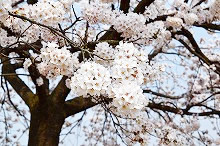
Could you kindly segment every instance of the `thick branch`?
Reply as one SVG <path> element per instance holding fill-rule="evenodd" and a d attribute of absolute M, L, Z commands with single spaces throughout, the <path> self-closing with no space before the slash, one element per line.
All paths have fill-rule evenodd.
<path fill-rule="evenodd" d="M 195 4 L 192 8 L 193 8 L 200 5 L 201 4 L 207 0 L 201 0 Z"/>
<path fill-rule="evenodd" d="M 25 2 L 23 1 L 25 0 L 20 0 L 12 4 L 12 7 L 15 7 L 21 3 Z"/>
<path fill-rule="evenodd" d="M 214 65 L 216 65 L 216 69 L 215 72 L 219 74 L 220 74 L 220 68 L 217 66 L 219 66 L 219 62 L 215 62 L 208 59 L 210 58 L 208 58 L 204 55 L 196 41 L 191 33 L 187 30 L 183 28 L 181 31 L 176 32 L 176 34 L 182 35 L 186 37 L 189 41 L 191 44 L 193 48 L 193 51 L 191 48 L 184 40 L 180 39 L 178 41 L 184 45 L 189 51 L 200 59 L 205 63 L 208 65 L 216 64 Z"/>
<path fill-rule="evenodd" d="M 66 87 L 66 84 L 65 84 L 67 77 L 63 77 L 56 87 L 51 94 L 50 97 L 51 98 L 53 99 L 55 103 L 63 103 L 68 95 L 70 91 L 70 89 Z"/>
<path fill-rule="evenodd" d="M 148 106 L 149 108 L 154 109 L 160 110 L 166 112 L 175 113 L 173 114 L 187 115 L 191 115 L 206 116 L 211 116 L 216 115 L 220 116 L 220 111 L 212 110 L 214 111 L 202 112 L 189 112 L 189 109 L 183 109 L 171 107 L 166 105 L 162 105 L 158 103 L 149 103 Z"/>
<path fill-rule="evenodd" d="M 130 0 L 121 0 L 120 7 L 120 11 L 121 9 L 124 13 L 128 13 L 129 6 Z"/>
<path fill-rule="evenodd" d="M 28 87 L 17 75 L 12 75 L 14 76 L 5 76 L 5 78 L 10 84 L 17 93 L 24 101 L 28 106 L 31 109 L 35 106 L 38 101 L 38 98 Z M 9 61 L 7 61 L 3 63 L 2 72 L 4 74 L 16 74 L 15 70 L 11 64 L 10 65 Z"/>
<path fill-rule="evenodd" d="M 145 7 L 147 7 L 156 0 L 143 0 L 140 2 L 139 3 L 137 6 L 134 10 L 135 13 L 144 13 L 145 9 Z"/>
<path fill-rule="evenodd" d="M 176 14 L 172 13 L 174 14 L 162 15 L 158 16 L 154 19 L 149 19 L 149 20 L 144 23 L 147 24 L 157 21 L 166 21 L 167 17 L 169 16 L 173 16 Z"/>
<path fill-rule="evenodd" d="M 27 3 L 30 4 L 34 4 L 38 2 L 38 0 L 27 0 Z"/>
<path fill-rule="evenodd" d="M 123 39 L 124 38 L 120 37 L 120 33 L 117 32 L 113 27 L 112 25 L 109 30 L 110 30 L 112 31 L 108 31 L 98 40 L 119 40 L 119 41 Z"/>
<path fill-rule="evenodd" d="M 185 115 L 190 115 L 207 116 L 211 116 L 216 115 L 220 116 L 220 111 L 215 110 L 204 112 L 189 112 L 189 110 L 188 108 L 184 109 L 172 107 L 167 105 L 163 105 L 159 103 L 150 102 L 147 107 L 151 108 L 149 109 L 160 110 L 164 112 L 168 112 L 176 114 Z M 90 108 L 98 104 L 99 103 L 96 103 L 92 102 L 90 98 L 84 98 L 80 96 L 70 100 L 66 101 L 65 106 L 66 113 L 66 117 L 73 115 Z"/>
<path fill-rule="evenodd" d="M 148 57 L 149 61 L 150 61 L 160 53 L 162 52 L 162 48 L 160 48 L 155 50 L 150 54 L 148 54 Z"/>
<path fill-rule="evenodd" d="M 77 97 L 73 99 L 66 101 L 65 103 L 66 117 L 73 115 L 85 110 L 90 108 L 98 104 L 99 103 L 95 103 L 91 101 L 91 98 L 84 98 L 81 96 L 79 97 Z"/>
<path fill-rule="evenodd" d="M 40 77 L 41 77 L 40 73 L 39 73 L 37 68 L 35 67 L 37 66 L 31 65 L 28 69 L 32 80 L 36 87 L 36 94 L 38 95 L 39 99 L 41 99 L 47 97 L 49 94 L 49 80 L 45 78 L 47 77 L 42 77 L 43 81 L 43 85 L 39 86 L 38 85 L 36 80 Z"/>

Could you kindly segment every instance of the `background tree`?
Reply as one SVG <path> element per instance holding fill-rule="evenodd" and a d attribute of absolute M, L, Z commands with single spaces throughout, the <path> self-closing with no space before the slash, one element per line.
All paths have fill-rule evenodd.
<path fill-rule="evenodd" d="M 220 29 L 220 0 L 184 0 L 179 1 L 145 0 L 138 1 L 134 0 L 100 0 L 94 1 L 83 0 L 79 1 L 69 0 L 58 1 L 48 0 L 27 0 L 11 1 L 1 0 L 0 5 L 0 21 L 1 85 L 2 89 L 0 122 L 4 124 L 4 131 L 0 133 L 0 140 L 3 145 L 19 144 L 19 136 L 13 135 L 12 124 L 22 121 L 27 129 L 21 132 L 29 131 L 28 146 L 54 146 L 62 142 L 68 134 L 72 135 L 72 130 L 77 126 L 82 126 L 85 139 L 84 145 L 95 145 L 99 144 L 106 145 L 133 145 L 137 143 L 144 145 L 150 144 L 154 138 L 159 145 L 191 145 L 195 144 L 216 145 L 220 144 L 219 137 L 218 121 L 220 113 L 220 41 L 218 33 Z M 208 119 L 217 123 L 212 122 L 214 130 L 210 134 L 210 129 L 203 130 L 200 126 L 202 119 Z M 66 118 L 71 117 L 81 112 L 81 117 L 75 121 Z M 83 126 L 82 122 L 87 115 L 90 119 L 90 123 Z M 24 108 L 25 103 L 28 107 L 28 113 Z M 61 134 L 66 129 L 67 133 Z M 19 96 L 22 100 L 19 104 Z M 88 113 L 95 114 L 92 117 Z"/>

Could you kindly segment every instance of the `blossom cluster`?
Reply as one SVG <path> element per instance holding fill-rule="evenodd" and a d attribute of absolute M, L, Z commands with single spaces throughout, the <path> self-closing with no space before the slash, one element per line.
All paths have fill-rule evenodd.
<path fill-rule="evenodd" d="M 12 6 L 12 1 L 10 0 L 1 0 L 0 3 L 0 21 L 6 17 L 8 16 L 8 10 L 9 12 L 12 8 L 11 4 Z"/>
<path fill-rule="evenodd" d="M 61 22 L 65 22 L 68 23 L 67 15 L 68 17 L 70 13 L 70 7 L 73 1 L 71 0 L 66 0 L 61 2 L 59 1 L 54 1 L 52 0 L 48 1 L 44 0 L 40 0 L 36 3 L 32 5 L 25 4 L 25 3 L 18 7 L 14 8 L 12 8 L 12 1 L 10 0 L 8 1 L 1 1 L 0 4 L 0 24 L 18 34 L 23 34 L 19 36 L 19 39 L 14 36 L 8 35 L 4 32 L 6 31 L 1 28 L 0 33 L 2 37 L 1 38 L 0 42 L 3 47 L 8 46 L 6 45 L 12 44 L 19 40 L 24 42 L 31 43 L 36 41 L 40 38 L 41 38 L 45 41 L 56 41 L 56 40 L 61 37 L 55 35 L 50 31 L 47 29 L 39 26 L 35 24 L 31 24 L 30 22 L 24 21 L 21 19 L 10 16 L 8 13 L 9 12 L 27 17 L 28 19 L 33 20 L 39 23 L 58 28 L 58 24 Z"/>
<path fill-rule="evenodd" d="M 144 30 L 141 26 L 145 26 L 146 19 L 143 15 L 131 12 L 130 12 L 126 14 L 122 14 L 117 17 L 116 18 L 113 22 L 114 28 L 115 30 L 116 28 L 117 32 L 122 33 L 122 35 L 121 36 L 125 38 L 129 38 L 135 35 Z"/>
<path fill-rule="evenodd" d="M 127 120 L 127 122 L 129 126 L 130 131 L 125 132 L 126 137 L 126 141 L 128 145 L 134 145 L 138 143 L 144 146 L 147 145 L 149 145 L 150 136 L 149 133 L 151 133 L 158 127 L 156 126 L 158 122 L 151 120 L 148 117 L 147 119 L 147 114 L 142 112 L 142 113 L 136 116 L 135 119 L 136 120 Z"/>
<path fill-rule="evenodd" d="M 115 30 L 120 33 L 123 38 L 128 39 L 132 41 L 136 41 L 140 44 L 145 44 L 150 45 L 154 39 L 152 38 L 156 38 L 161 35 L 161 32 L 165 31 L 165 27 L 164 22 L 160 21 L 157 21 L 146 25 L 147 20 L 149 20 L 149 17 L 151 18 L 151 16 L 147 15 L 147 11 L 144 15 L 142 14 L 138 14 L 133 12 L 129 12 L 126 14 L 116 10 L 110 10 L 110 5 L 106 4 L 102 4 L 95 2 L 91 2 L 90 4 L 86 3 L 82 3 L 81 5 L 82 13 L 83 11 L 82 17 L 90 23 L 92 24 L 99 23 L 105 24 L 112 25 Z M 162 8 L 158 8 L 157 13 L 159 16 L 159 12 L 165 12 L 165 10 L 161 7 Z M 167 39 L 163 39 L 164 40 L 158 40 L 155 42 L 160 42 L 161 41 L 166 43 Z M 155 3 L 156 6 L 160 4 L 161 3 Z"/>
<path fill-rule="evenodd" d="M 92 52 L 95 54 L 94 59 L 96 62 L 105 66 L 107 66 L 111 65 L 114 58 L 115 58 L 114 53 L 115 52 L 113 48 L 106 42 L 100 42 L 102 43 L 98 43 L 96 46 L 94 51 Z"/>
<path fill-rule="evenodd" d="M 30 17 L 38 22 L 40 22 L 47 25 L 57 25 L 58 23 L 63 21 L 64 17 L 66 11 L 65 11 L 64 7 L 61 2 L 57 1 L 58 2 L 52 1 L 49 2 L 45 1 L 39 2 L 33 5 L 30 5 L 29 8 L 31 11 L 29 13 Z M 25 10 L 27 10 L 26 8 Z"/>
<path fill-rule="evenodd" d="M 125 81 L 121 81 L 123 82 L 116 83 L 111 86 L 111 89 L 110 98 L 112 95 L 113 99 L 113 100 L 111 104 L 112 108 L 113 111 L 119 114 L 124 117 L 131 117 L 133 118 L 137 116 L 141 110 L 148 105 L 148 101 L 143 93 L 143 91 L 139 85 L 135 82 Z"/>
<path fill-rule="evenodd" d="M 108 70 L 103 66 L 94 62 L 86 62 L 81 64 L 79 69 L 76 71 L 71 79 L 70 86 L 71 90 L 75 93 L 80 96 L 82 95 L 85 96 L 88 94 L 92 96 L 99 96 L 105 94 L 108 89 L 108 87 L 111 83 L 110 74 Z"/>
<path fill-rule="evenodd" d="M 40 54 L 38 59 L 41 59 L 42 62 L 37 65 L 37 67 L 40 73 L 48 78 L 53 78 L 60 75 L 71 76 L 74 72 L 74 71 L 77 67 L 79 63 L 78 60 L 78 53 L 76 53 L 72 54 L 68 49 L 66 46 L 65 48 L 65 46 L 59 49 L 59 45 L 57 43 L 53 42 L 47 42 L 49 43 L 42 42 L 43 46 L 41 49 L 41 54 Z"/>
<path fill-rule="evenodd" d="M 153 20 L 162 14 L 164 14 L 164 15 L 168 13 L 168 11 L 166 7 L 165 6 L 166 1 L 160 0 L 155 0 L 154 2 L 150 4 L 151 5 L 145 8 L 144 16 L 145 16 L 147 21 L 152 20 Z"/>
<path fill-rule="evenodd" d="M 138 49 L 131 43 L 126 43 L 120 42 L 114 49 L 107 43 L 98 43 L 94 52 L 104 58 L 107 52 L 111 52 L 115 56 L 107 68 L 97 62 L 92 61 L 88 61 L 81 64 L 79 69 L 75 72 L 73 76 L 69 82 L 69 86 L 73 92 L 78 95 L 82 95 L 86 97 L 86 95 L 97 96 L 103 95 L 113 99 L 111 106 L 112 110 L 117 109 L 116 112 L 123 114 L 125 116 L 133 116 L 128 113 L 137 113 L 134 111 L 140 111 L 146 106 L 148 102 L 146 98 L 143 93 L 141 86 L 144 82 L 144 74 L 152 74 L 146 70 L 147 66 L 147 55 L 144 50 Z M 101 51 L 100 47 L 105 47 Z M 126 112 L 132 110 L 135 112 Z"/>
<path fill-rule="evenodd" d="M 110 5 L 103 3 L 92 2 L 89 4 L 88 2 L 84 2 L 84 0 L 81 4 L 82 13 L 82 17 L 86 20 L 92 24 L 101 23 L 108 24 L 113 22 L 115 18 L 117 13 L 120 13 L 116 11 L 112 12 L 110 8 L 111 8 Z"/>
<path fill-rule="evenodd" d="M 147 64 L 147 59 L 148 61 L 147 55 L 143 50 L 139 50 L 131 43 L 126 43 L 120 42 L 118 46 L 116 46 L 116 49 L 115 58 L 113 62 L 112 73 L 112 77 L 116 79 L 118 80 L 116 81 L 121 81 L 125 80 L 138 82 L 136 83 L 140 86 L 143 82 L 144 74 Z"/>
<path fill-rule="evenodd" d="M 72 3 L 72 0 L 66 0 L 62 2 L 58 1 L 48 0 L 50 1 L 44 0 L 39 0 L 38 2 L 32 5 L 23 4 L 25 5 L 20 8 L 14 10 L 14 11 L 19 14 L 22 15 L 26 16 L 26 17 L 34 20 L 38 22 L 46 25 L 58 27 L 58 23 L 66 21 L 64 15 L 69 13 L 68 12 L 70 11 L 70 7 Z"/>
<path fill-rule="evenodd" d="M 4 37 L 0 37 L 0 42 L 2 47 L 6 47 L 12 44 L 16 43 L 17 40 L 15 36 L 11 36 L 5 37 L 3 36 L 7 36 L 7 33 L 4 29 L 0 28 L 0 35 Z"/>
<path fill-rule="evenodd" d="M 172 27 L 176 29 L 178 29 L 182 28 L 183 24 L 183 20 L 181 18 L 175 17 L 169 17 L 165 20 L 167 21 L 167 25 L 170 27 Z"/>

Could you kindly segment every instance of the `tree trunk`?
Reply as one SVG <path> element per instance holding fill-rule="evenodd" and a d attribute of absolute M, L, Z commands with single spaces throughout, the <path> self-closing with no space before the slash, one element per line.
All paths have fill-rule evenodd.
<path fill-rule="evenodd" d="M 28 146 L 58 146 L 59 140 L 59 135 L 61 131 L 62 125 L 64 124 L 65 118 L 63 112 L 62 107 L 54 107 L 53 108 L 54 104 L 45 104 L 40 103 L 39 106 L 31 110 L 31 119 L 30 124 L 29 137 Z"/>

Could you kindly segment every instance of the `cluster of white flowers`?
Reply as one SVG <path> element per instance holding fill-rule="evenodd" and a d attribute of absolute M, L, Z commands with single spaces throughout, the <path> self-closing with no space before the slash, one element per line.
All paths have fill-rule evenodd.
<path fill-rule="evenodd" d="M 121 116 L 136 117 L 136 116 L 143 108 L 147 106 L 148 102 L 148 101 L 145 96 L 144 97 L 143 91 L 140 87 L 136 82 L 126 81 L 126 80 L 121 82 L 113 84 L 111 88 L 111 93 L 110 97 L 113 97 L 113 100 L 111 104 L 113 108 L 113 110 L 121 115 Z M 115 111 L 114 109 L 115 107 Z"/>
<path fill-rule="evenodd" d="M 69 12 L 72 5 L 73 5 L 74 1 L 77 2 L 77 0 L 63 0 L 58 2 L 62 3 L 63 7 L 64 7 L 66 12 Z"/>
<path fill-rule="evenodd" d="M 174 28 L 172 29 L 177 29 L 177 30 L 182 28 L 183 24 L 183 20 L 181 18 L 175 17 L 168 17 L 166 20 L 168 26 Z"/>
<path fill-rule="evenodd" d="M 1 35 L 0 40 L 0 46 L 5 47 L 15 43 L 16 41 L 17 43 L 17 40 L 15 36 L 7 36 L 7 33 L 4 29 L 0 28 L 0 37 Z M 12 47 L 16 47 L 18 45 L 15 45 Z"/>
<path fill-rule="evenodd" d="M 39 38 L 41 36 L 42 36 L 41 38 L 44 38 L 42 32 L 43 31 L 39 31 L 39 26 L 34 24 L 30 25 L 32 24 L 28 24 L 29 25 L 24 26 L 24 29 L 27 29 L 23 34 L 21 38 L 20 37 L 20 41 L 27 42 L 27 43 L 31 43 L 36 42 Z M 46 40 L 48 39 L 43 39 Z M 26 24 L 28 23 L 24 23 Z"/>
<path fill-rule="evenodd" d="M 103 64 L 101 65 L 107 66 L 111 65 L 112 61 L 115 57 L 114 54 L 115 56 L 114 52 L 115 52 L 113 48 L 107 43 L 105 42 L 101 42 L 103 43 L 98 43 L 96 46 L 94 51 L 92 52 L 97 56 L 94 56 L 94 60 L 98 63 Z"/>
<path fill-rule="evenodd" d="M 0 20 L 1 22 L 3 18 L 4 21 L 5 17 L 9 16 L 8 15 L 8 10 L 9 12 L 12 8 L 11 4 L 12 6 L 12 1 L 10 0 L 1 0 L 0 3 Z"/>
<path fill-rule="evenodd" d="M 113 25 L 113 27 L 117 32 L 121 33 L 121 36 L 132 41 L 136 41 L 140 44 L 145 44 L 150 45 L 154 39 L 161 35 L 161 32 L 165 30 L 164 22 L 160 21 L 157 21 L 153 23 L 146 25 L 146 14 L 144 15 L 131 12 L 130 12 L 126 14 L 116 11 L 116 10 L 112 11 L 106 8 L 110 6 L 106 4 L 96 4 L 92 3 L 90 4 L 82 5 L 83 13 L 83 17 L 88 21 L 93 24 L 96 23 L 101 23 Z M 167 40 L 168 39 L 160 40 L 162 39 L 155 41 L 158 42 L 166 42 Z M 157 9 L 161 12 L 165 11 L 162 7 Z M 159 5 L 163 2 L 160 1 L 155 4 L 155 6 Z M 106 6 L 106 7 L 104 12 L 104 6 Z M 98 11 L 102 11 L 103 12 L 98 12 Z M 163 35 L 161 38 L 164 37 Z M 100 7 L 98 8 L 95 7 Z"/>
<path fill-rule="evenodd" d="M 179 21 L 178 23 L 182 23 L 182 26 L 186 25 L 189 26 L 193 25 L 195 22 L 199 22 L 199 18 L 197 13 L 199 9 L 197 7 L 192 9 L 191 7 L 182 1 L 174 1 L 173 5 L 174 7 L 178 7 L 179 9 L 179 11 L 174 11 L 173 13 L 174 15 L 175 13 L 174 18 L 179 18 L 183 20 L 184 20 L 184 25 L 183 22 L 180 22 L 182 20 L 177 20 L 175 21 Z M 202 9 L 201 7 L 200 10 Z M 181 24 L 177 24 L 179 25 Z"/>
<path fill-rule="evenodd" d="M 86 20 L 92 24 L 101 23 L 107 24 L 111 24 L 114 20 L 116 16 L 117 13 L 120 13 L 116 11 L 112 12 L 110 8 L 111 8 L 110 5 L 104 3 L 90 2 L 91 3 L 85 2 L 83 1 L 81 4 L 82 13 L 82 17 Z"/>
<path fill-rule="evenodd" d="M 147 66 L 147 55 L 143 49 L 138 49 L 131 43 L 125 43 L 121 42 L 114 48 L 110 47 L 108 43 L 101 43 L 97 44 L 95 52 L 97 54 L 104 58 L 107 57 L 107 52 L 111 52 L 114 57 L 110 65 L 106 68 L 100 64 L 93 62 L 89 61 L 81 64 L 79 69 L 74 73 L 74 75 L 69 82 L 68 85 L 71 90 L 78 95 L 86 96 L 88 94 L 94 96 L 98 96 L 103 95 L 113 99 L 111 106 L 114 111 L 115 108 L 117 112 L 126 116 L 130 116 L 135 115 L 130 113 L 136 113 L 141 110 L 146 106 L 148 102 L 143 93 L 141 86 L 144 81 L 144 75 L 149 72 L 146 71 Z M 135 112 L 127 112 L 132 110 Z"/>
<path fill-rule="evenodd" d="M 13 9 L 11 7 L 12 3 L 11 1 L 7 2 L 1 1 L 0 8 L 0 23 L 3 23 L 5 27 L 12 28 L 13 32 L 21 33 L 23 35 L 18 37 L 22 41 L 30 43 L 37 41 L 40 37 L 45 41 L 55 41 L 60 37 L 58 36 L 57 36 L 52 33 L 47 29 L 38 26 L 14 17 L 8 15 L 8 11 L 12 13 L 13 13 L 24 16 L 30 19 L 43 24 L 57 28 L 58 28 L 58 24 L 61 22 L 65 24 L 68 24 L 69 19 L 68 21 L 67 17 L 70 16 L 71 10 L 71 5 L 73 2 L 73 0 L 58 1 L 50 0 L 49 1 L 43 0 L 39 0 L 38 2 L 32 5 L 29 5 L 25 3 Z M 11 41 L 12 38 L 10 36 L 4 35 L 4 38 L 7 38 L 6 42 L 0 43 L 3 44 L 11 44 L 15 41 Z"/>
<path fill-rule="evenodd" d="M 120 33 L 122 33 L 122 37 L 127 38 L 134 37 L 132 36 L 136 35 L 141 32 L 144 31 L 146 19 L 145 19 L 144 15 L 131 12 L 125 14 L 119 11 L 114 10 L 112 11 L 111 12 L 110 5 L 106 4 L 95 3 L 91 2 L 90 4 L 86 3 L 82 3 L 81 5 L 82 13 L 83 18 L 91 23 L 91 24 L 100 23 L 113 25 L 116 30 Z"/>
<path fill-rule="evenodd" d="M 41 27 L 39 27 L 21 19 L 15 18 L 11 16 L 8 15 L 8 12 L 3 19 L 0 18 L 0 23 L 5 27 L 4 29 L 6 30 L 1 29 L 0 32 L 2 37 L 1 38 L 0 43 L 4 45 L 1 46 L 12 44 L 13 44 L 18 41 L 24 41 L 30 43 L 35 41 L 39 39 L 40 30 L 38 29 Z M 14 10 L 14 13 L 19 14 L 20 11 L 24 11 L 27 9 L 20 9 L 18 10 Z M 8 35 L 5 31 L 5 30 L 9 31 L 10 29 L 10 35 Z M 30 16 L 26 13 L 20 13 L 25 16 L 27 15 Z M 7 10 L 11 12 L 13 11 L 11 10 Z M 16 44 L 15 46 L 12 47 L 16 47 Z"/>
<path fill-rule="evenodd" d="M 167 13 L 167 9 L 165 5 L 166 1 L 159 0 L 155 0 L 154 2 L 150 4 L 150 6 L 145 8 L 144 16 L 145 16 L 148 22 L 150 19 L 153 20 L 158 16 L 162 14 L 165 15 Z"/>
<path fill-rule="evenodd" d="M 148 103 L 147 99 L 146 98 L 143 94 L 143 90 L 141 89 L 141 85 L 144 81 L 144 75 L 147 67 L 146 63 L 148 59 L 144 50 L 139 50 L 131 43 L 126 43 L 120 42 L 118 46 L 116 46 L 115 54 L 115 58 L 113 62 L 113 65 L 111 69 L 111 75 L 114 80 L 112 84 L 109 96 L 113 98 L 112 106 L 115 107 L 117 112 L 125 116 L 129 116 L 136 115 L 133 113 L 139 113 L 136 111 L 139 111 L 143 109 Z"/>
<path fill-rule="evenodd" d="M 143 82 L 143 75 L 146 68 L 146 65 L 145 67 L 147 60 L 148 60 L 147 55 L 143 50 L 138 50 L 137 47 L 136 49 L 132 43 L 126 43 L 120 42 L 118 46 L 116 48 L 117 50 L 115 54 L 115 58 L 113 62 L 112 73 L 112 77 L 120 81 L 126 80 L 133 81 L 137 82 L 138 85 L 141 85 Z"/>
<path fill-rule="evenodd" d="M 174 1 L 172 5 L 173 7 L 173 9 L 178 8 L 178 10 L 172 10 L 173 14 L 175 14 L 174 18 L 175 17 L 177 17 L 183 19 L 184 19 L 184 25 L 190 26 L 194 24 L 195 22 L 198 23 L 204 23 L 208 22 L 209 23 L 213 21 L 217 21 L 220 20 L 220 15 L 219 11 L 220 7 L 220 3 L 219 0 L 214 0 L 212 1 L 203 1 L 203 5 L 199 5 L 195 6 L 198 2 L 196 1 L 192 1 L 191 5 L 189 5 L 183 1 Z"/>
<path fill-rule="evenodd" d="M 33 5 L 29 5 L 29 13 L 30 17 L 38 22 L 40 22 L 47 25 L 51 25 L 58 26 L 56 25 L 64 20 L 64 16 L 66 12 L 66 10 L 61 2 L 57 1 L 49 0 L 51 1 L 42 0 L 44 1 L 39 1 L 39 2 Z M 25 10 L 27 10 L 26 8 Z"/>
<path fill-rule="evenodd" d="M 143 27 L 143 31 L 138 34 L 131 39 L 132 40 L 137 40 L 136 42 L 140 43 L 138 44 L 152 45 L 158 48 L 162 46 L 161 44 L 163 44 L 172 38 L 167 36 L 166 34 L 170 31 L 166 31 L 165 24 L 164 26 L 164 22 L 160 21 L 155 21 L 157 22 L 150 23 Z M 161 40 L 158 40 L 159 39 Z"/>
<path fill-rule="evenodd" d="M 58 44 L 54 42 L 47 42 L 49 43 L 42 42 L 43 46 L 41 49 L 41 53 L 39 56 L 42 61 L 42 62 L 37 65 L 39 66 L 37 66 L 40 73 L 48 78 L 52 78 L 58 76 L 58 75 L 62 75 L 71 76 L 78 65 L 79 63 L 77 56 L 78 58 L 78 53 L 76 53 L 72 54 L 65 46 L 60 49 Z"/>
<path fill-rule="evenodd" d="M 184 20 L 187 25 L 193 25 L 194 23 L 199 21 L 199 19 L 197 15 L 193 13 L 189 13 L 184 15 Z"/>
<path fill-rule="evenodd" d="M 73 1 L 71 0 L 66 0 L 62 2 L 58 1 L 48 0 L 39 0 L 38 2 L 32 5 L 24 4 L 23 3 L 22 8 L 15 9 L 14 12 L 18 13 L 17 14 L 25 16 L 38 22 L 43 23 L 43 24 L 57 27 L 58 23 L 65 21 L 65 16 L 63 16 L 69 13 L 71 5 Z"/>
<path fill-rule="evenodd" d="M 127 38 L 129 38 L 137 34 L 142 31 L 143 31 L 143 26 L 145 26 L 146 19 L 145 19 L 144 15 L 131 12 L 130 12 L 126 14 L 122 14 L 117 17 L 116 18 L 113 22 L 114 28 L 114 29 L 118 31 L 116 32 L 122 33 L 122 37 Z"/>
<path fill-rule="evenodd" d="M 71 78 L 70 85 L 71 90 L 78 95 L 81 96 L 81 95 L 86 96 L 88 94 L 92 96 L 100 96 L 100 94 L 106 94 L 106 92 L 108 89 L 108 87 L 111 83 L 110 74 L 108 70 L 103 66 L 94 62 L 84 62 L 86 63 L 82 63 L 79 69 L 75 72 L 73 77 Z"/>
<path fill-rule="evenodd" d="M 12 9 L 12 2 L 11 0 L 7 1 L 3 0 L 4 1 L 0 1 L 0 23 L 4 25 L 9 30 L 18 34 L 22 34 L 23 35 L 19 36 L 20 41 L 22 41 L 30 43 L 37 41 L 40 37 L 46 41 L 49 41 L 56 40 L 58 37 L 53 34 L 48 30 L 43 29 L 38 26 L 22 20 L 8 15 L 8 11 L 9 12 L 24 16 L 30 19 L 49 26 L 58 27 L 58 23 L 67 21 L 66 18 L 67 15 L 70 10 L 72 0 L 67 0 L 62 2 L 50 0 L 51 1 L 40 0 L 35 4 L 33 5 L 23 4 L 16 8 Z M 6 46 L 13 43 L 17 42 L 17 38 L 14 36 L 8 36 L 5 30 L 1 29 L 0 32 L 1 36 L 0 40 L 1 46 L 5 47 Z"/>

